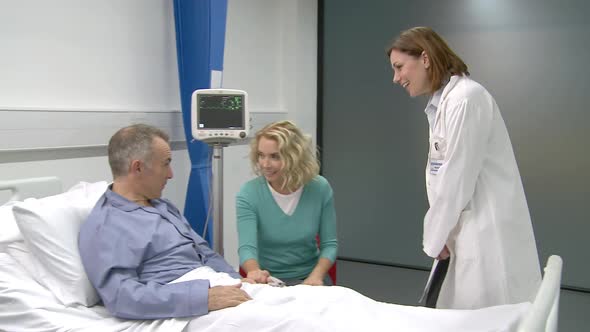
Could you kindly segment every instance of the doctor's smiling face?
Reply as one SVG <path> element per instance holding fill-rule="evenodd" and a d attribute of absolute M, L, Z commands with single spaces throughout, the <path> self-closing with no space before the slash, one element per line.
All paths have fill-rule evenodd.
<path fill-rule="evenodd" d="M 408 93 L 412 97 L 414 97 L 430 93 L 431 89 L 431 82 L 427 70 L 430 65 L 429 59 L 425 52 L 418 56 L 417 57 L 400 51 L 396 49 L 392 49 L 390 55 L 390 60 L 394 73 L 393 82 L 402 86 Z"/>

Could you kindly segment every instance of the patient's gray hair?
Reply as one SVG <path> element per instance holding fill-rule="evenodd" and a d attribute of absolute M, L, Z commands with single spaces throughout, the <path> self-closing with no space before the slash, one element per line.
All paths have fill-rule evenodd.
<path fill-rule="evenodd" d="M 163 131 L 155 127 L 143 124 L 135 124 L 118 130 L 109 140 L 108 151 L 108 158 L 112 173 L 114 178 L 127 175 L 129 166 L 132 160 L 140 160 L 144 162 L 151 162 L 152 152 L 152 145 L 154 138 L 158 137 L 169 143 L 169 135 Z"/>

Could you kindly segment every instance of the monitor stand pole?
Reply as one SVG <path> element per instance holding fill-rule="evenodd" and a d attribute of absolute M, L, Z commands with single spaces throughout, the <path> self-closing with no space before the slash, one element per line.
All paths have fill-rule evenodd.
<path fill-rule="evenodd" d="M 213 206 L 213 233 L 211 237 L 214 251 L 224 257 L 223 234 L 223 147 L 227 147 L 228 143 L 213 143 L 209 145 L 213 146 L 212 167 L 212 192 Z"/>

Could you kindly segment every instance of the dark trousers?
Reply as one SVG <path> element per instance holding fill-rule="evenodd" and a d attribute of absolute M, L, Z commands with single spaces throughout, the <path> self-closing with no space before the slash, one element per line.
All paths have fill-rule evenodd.
<path fill-rule="evenodd" d="M 448 269 L 450 259 L 445 259 L 447 260 L 442 260 L 438 262 L 433 275 L 430 286 L 426 295 L 425 305 L 423 306 L 431 308 L 436 308 L 436 305 L 440 291 Z"/>

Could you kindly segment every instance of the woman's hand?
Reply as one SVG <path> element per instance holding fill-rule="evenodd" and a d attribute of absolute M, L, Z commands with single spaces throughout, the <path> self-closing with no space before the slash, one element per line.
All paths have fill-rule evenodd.
<path fill-rule="evenodd" d="M 246 283 L 255 284 L 257 283 L 254 280 L 246 278 L 241 278 L 241 281 Z"/>
<path fill-rule="evenodd" d="M 270 275 L 270 274 L 267 270 L 263 270 L 257 269 L 259 270 L 253 270 L 248 272 L 246 278 L 252 280 L 256 283 L 267 283 L 267 280 Z"/>
<path fill-rule="evenodd" d="M 318 277 L 311 274 L 304 280 L 302 284 L 306 285 L 315 286 L 324 286 L 323 277 Z"/>
<path fill-rule="evenodd" d="M 302 284 L 316 286 L 324 286 L 324 279 L 333 263 L 328 259 L 324 257 L 321 257 L 318 262 L 318 263 L 307 278 L 304 280 Z"/>

